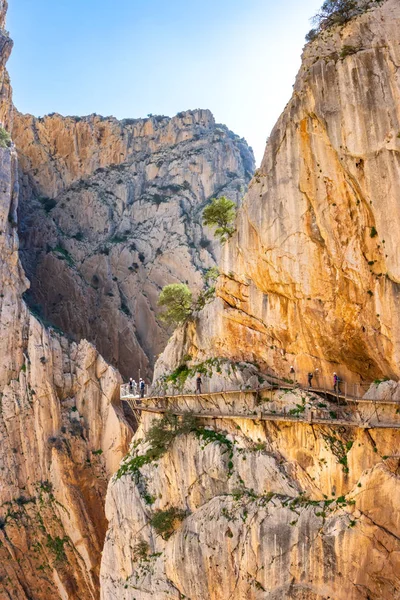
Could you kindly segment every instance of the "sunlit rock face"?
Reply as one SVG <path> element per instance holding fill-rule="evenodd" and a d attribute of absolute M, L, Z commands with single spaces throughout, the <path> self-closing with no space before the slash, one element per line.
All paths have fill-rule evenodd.
<path fill-rule="evenodd" d="M 254 169 L 253 153 L 245 141 L 214 121 L 212 114 L 205 109 L 179 113 L 175 118 L 161 117 L 118 120 L 94 115 L 82 118 L 53 115 L 40 119 L 16 113 L 13 134 L 20 161 L 22 198 L 20 212 L 21 258 L 32 285 L 29 294 L 29 303 L 51 322 L 78 339 L 84 337 L 95 343 L 98 350 L 126 376 L 151 375 L 155 357 L 165 346 L 168 334 L 157 318 L 157 299 L 163 285 L 186 281 L 196 294 L 203 286 L 202 272 L 216 263 L 220 249 L 210 232 L 202 228 L 202 210 L 209 199 L 216 195 L 225 195 L 240 203 Z"/>
<path fill-rule="evenodd" d="M 398 445 L 398 430 L 372 430 L 293 423 L 260 422 L 256 420 L 199 419 L 192 433 L 177 435 L 161 457 L 110 481 L 105 511 L 109 524 L 101 565 L 101 600 L 147 600 L 151 599 L 232 600 L 328 600 L 380 600 L 400 597 L 398 500 L 400 489 Z M 309 403 L 321 404 L 321 399 L 312 399 L 307 392 L 274 392 L 273 403 L 281 402 L 290 410 L 304 405 L 306 415 Z M 141 425 L 135 436 L 127 463 L 135 456 L 144 456 L 149 447 L 146 437 L 155 416 L 144 412 Z M 213 398 L 221 414 L 230 414 L 233 401 L 239 411 L 240 395 L 227 397 L 223 393 Z M 159 511 L 168 511 L 172 507 L 177 515 L 166 535 L 161 519 Z M 370 396 L 380 397 L 387 392 L 387 384 L 382 384 Z M 337 406 L 324 401 L 325 411 L 337 410 Z M 187 409 L 187 401 L 181 400 L 180 409 Z M 262 409 L 268 411 L 269 402 Z"/>
<path fill-rule="evenodd" d="M 0 599 L 13 598 L 17 600 L 80 599 L 91 600 L 98 597 L 100 556 L 106 529 L 104 502 L 107 483 L 127 449 L 131 434 L 123 416 L 118 395 L 120 379 L 118 372 L 104 361 L 92 345 L 85 341 L 78 344 L 43 326 L 29 311 L 21 296 L 29 285 L 19 261 L 19 242 L 17 233 L 18 181 L 18 162 L 15 148 L 11 141 L 0 148 L 0 491 Z M 5 67 L 12 43 L 4 29 L 6 2 L 0 2 L 0 118 L 2 126 L 10 131 L 13 114 L 9 82 Z"/>
<path fill-rule="evenodd" d="M 354 19 L 344 26 L 326 30 L 305 47 L 302 64 L 295 83 L 293 95 L 271 134 L 260 169 L 255 174 L 238 216 L 237 232 L 223 250 L 217 301 L 207 309 L 197 323 L 188 327 L 183 343 L 179 333 L 161 359 L 159 372 L 175 368 L 184 354 L 191 354 L 198 362 L 213 355 L 240 360 L 256 360 L 287 376 L 291 364 L 305 378 L 307 372 L 319 368 L 321 376 L 330 376 L 335 370 L 347 381 L 399 376 L 400 355 L 399 298 L 400 266 L 397 240 L 400 234 L 399 174 L 400 170 L 400 88 L 398 70 L 400 62 L 400 4 L 395 0 L 387 0 L 377 8 Z"/>
<path fill-rule="evenodd" d="M 399 188 L 400 112 L 398 66 L 400 62 L 400 6 L 396 0 L 388 0 L 344 26 L 327 30 L 306 47 L 292 97 L 271 135 L 260 170 L 256 172 L 237 218 L 237 232 L 223 249 L 216 300 L 207 306 L 199 317 L 176 331 L 155 366 L 155 383 L 172 386 L 184 372 L 187 393 L 194 384 L 196 369 L 209 372 L 205 383 L 213 392 L 221 388 L 221 374 L 228 373 L 228 388 L 271 370 L 288 378 L 291 365 L 301 382 L 312 369 L 319 384 L 335 370 L 348 384 L 386 376 L 395 379 L 372 386 L 365 398 L 381 401 L 398 400 L 399 352 L 399 267 L 396 241 L 400 232 Z M 147 433 L 155 417 L 145 413 L 126 462 L 127 472 L 110 482 L 105 509 L 109 524 L 101 565 L 101 598 L 147 600 L 154 597 L 199 600 L 283 600 L 378 600 L 400 597 L 398 505 L 400 479 L 397 429 L 372 429 L 237 419 L 200 419 L 192 433 L 179 434 L 156 461 L 134 460 L 148 451 Z M 223 416 L 241 407 L 240 392 L 236 398 L 219 393 L 201 408 L 219 409 Z M 300 415 L 310 399 L 307 391 L 286 394 L 280 401 Z M 317 404 L 334 417 L 338 408 L 320 398 Z M 358 416 L 367 419 L 375 414 L 374 406 L 364 405 Z M 163 530 L 171 508 L 175 517 L 167 536 Z M 395 406 L 385 405 L 383 413 L 397 419 Z M 187 411 L 189 399 L 183 398 L 180 408 Z M 240 365 L 241 374 L 232 373 L 232 365 Z"/>

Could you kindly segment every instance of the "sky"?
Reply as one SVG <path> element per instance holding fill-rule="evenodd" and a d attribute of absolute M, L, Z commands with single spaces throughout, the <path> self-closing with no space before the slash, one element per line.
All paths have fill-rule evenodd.
<path fill-rule="evenodd" d="M 322 4 L 322 0 L 204 0 L 200 2 L 178 0 L 9 0 L 7 27 L 15 44 L 8 66 L 14 91 L 14 103 L 18 110 L 40 116 L 53 112 L 65 115 L 84 115 L 93 113 L 120 118 L 146 117 L 148 113 L 172 116 L 184 109 L 209 108 L 216 119 L 247 140 L 255 152 L 257 165 L 261 162 L 267 137 L 291 96 L 292 88 L 300 62 L 305 35 L 311 27 L 309 20 Z"/>

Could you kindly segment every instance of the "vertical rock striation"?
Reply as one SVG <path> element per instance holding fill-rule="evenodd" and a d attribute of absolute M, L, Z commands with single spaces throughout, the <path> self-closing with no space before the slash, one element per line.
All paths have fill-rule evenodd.
<path fill-rule="evenodd" d="M 316 368 L 330 377 L 334 370 L 347 380 L 399 377 L 400 351 L 399 306 L 400 278 L 397 242 L 400 232 L 399 180 L 400 164 L 400 90 L 399 79 L 400 47 L 398 41 L 400 26 L 400 5 L 394 0 L 388 0 L 344 25 L 325 30 L 306 47 L 291 99 L 271 134 L 260 169 L 255 174 L 238 217 L 237 232 L 224 249 L 217 293 L 220 299 L 207 309 L 195 327 L 189 326 L 186 347 L 181 355 L 189 353 L 201 360 L 210 356 L 221 356 L 235 360 L 256 360 L 287 376 L 290 365 L 305 373 Z M 158 371 L 175 365 L 182 345 L 178 342 L 166 351 Z"/>
<path fill-rule="evenodd" d="M 51 329 L 46 329 L 29 311 L 21 296 L 29 286 L 20 263 L 17 214 L 19 187 L 17 154 L 13 143 L 9 141 L 0 146 L 0 459 L 0 597 L 21 600 L 57 598 L 83 600 L 97 598 L 100 555 L 106 528 L 104 500 L 107 483 L 127 448 L 130 432 L 124 421 L 118 396 L 119 374 L 103 360 L 96 350 L 86 340 L 77 345 Z M 5 128 L 11 129 L 13 113 L 8 75 L 5 66 L 12 44 L 4 28 L 6 2 L 0 2 L 0 117 Z"/>

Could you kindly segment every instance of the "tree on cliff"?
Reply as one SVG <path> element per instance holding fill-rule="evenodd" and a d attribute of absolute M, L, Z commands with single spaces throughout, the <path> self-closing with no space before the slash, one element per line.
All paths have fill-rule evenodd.
<path fill-rule="evenodd" d="M 159 316 L 167 325 L 172 325 L 176 326 L 185 322 L 192 314 L 192 308 L 193 300 L 192 293 L 186 284 L 170 284 L 163 287 L 158 300 L 158 305 L 164 309 Z"/>
<path fill-rule="evenodd" d="M 311 30 L 306 37 L 306 41 L 312 41 L 318 34 L 322 30 L 337 24 L 344 24 L 352 18 L 368 10 L 377 6 L 383 2 L 383 0 L 325 0 L 319 12 L 313 17 L 312 21 L 316 28 Z"/>
<path fill-rule="evenodd" d="M 236 215 L 236 206 L 234 202 L 224 196 L 219 198 L 213 198 L 210 204 L 203 210 L 203 225 L 215 227 L 214 235 L 220 239 L 221 243 L 224 243 L 228 238 L 232 236 L 235 231 L 233 225 Z"/>

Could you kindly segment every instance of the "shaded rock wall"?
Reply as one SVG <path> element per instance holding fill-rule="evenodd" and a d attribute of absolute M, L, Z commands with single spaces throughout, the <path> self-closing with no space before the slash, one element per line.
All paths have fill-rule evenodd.
<path fill-rule="evenodd" d="M 398 378 L 400 345 L 399 312 L 399 254 L 397 248 L 399 233 L 400 112 L 399 55 L 400 6 L 396 0 L 388 0 L 343 26 L 324 30 L 313 43 L 306 45 L 291 99 L 271 134 L 261 166 L 252 181 L 237 220 L 237 232 L 224 249 L 216 302 L 207 308 L 197 324 L 188 326 L 183 347 L 178 333 L 159 363 L 158 372 L 174 368 L 184 354 L 190 354 L 199 362 L 212 355 L 236 360 L 256 360 L 286 377 L 292 364 L 304 380 L 308 371 L 318 368 L 321 376 L 331 377 L 333 370 L 348 381 L 371 380 L 384 376 Z"/>
<path fill-rule="evenodd" d="M 13 132 L 21 168 L 22 201 L 20 211 L 21 257 L 32 284 L 28 301 L 50 321 L 79 340 L 84 337 L 95 343 L 98 350 L 126 376 L 151 375 L 155 357 L 165 346 L 168 334 L 157 318 L 157 297 L 163 285 L 174 282 L 187 282 L 195 292 L 203 287 L 202 272 L 213 265 L 219 254 L 219 246 L 201 224 L 202 208 L 212 196 L 225 194 L 239 203 L 254 169 L 254 158 L 245 141 L 215 122 L 209 110 L 180 112 L 175 118 L 160 117 L 118 120 L 94 115 L 82 118 L 53 115 L 38 119 L 28 115 L 15 114 Z"/>

